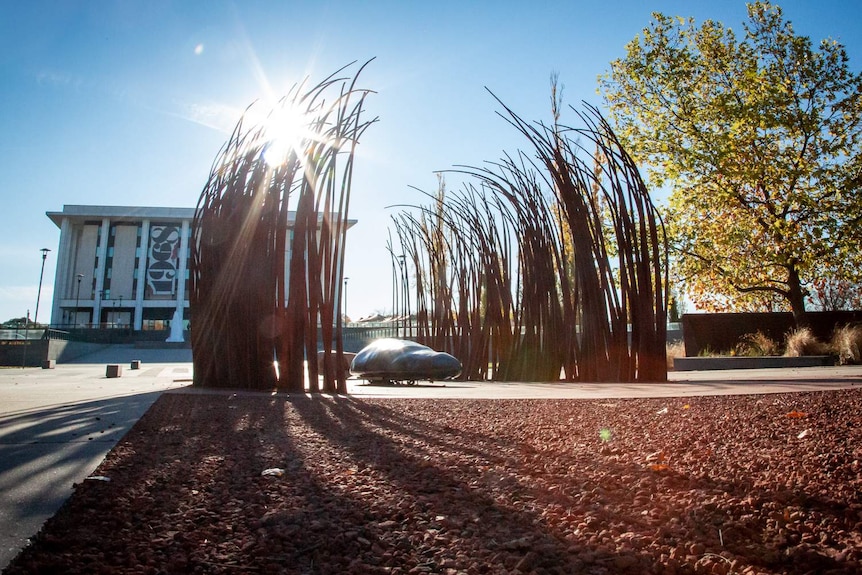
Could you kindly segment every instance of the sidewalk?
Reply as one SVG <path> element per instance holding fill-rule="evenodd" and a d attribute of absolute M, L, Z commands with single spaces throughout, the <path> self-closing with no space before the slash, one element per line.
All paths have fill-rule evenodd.
<path fill-rule="evenodd" d="M 433 383 L 421 382 L 416 386 L 398 385 L 369 385 L 364 382 L 348 380 L 348 392 L 355 397 L 484 398 L 511 399 L 544 398 L 550 399 L 567 398 L 575 399 L 661 397 L 779 393 L 862 387 L 862 366 L 841 366 L 780 369 L 729 370 L 669 372 L 668 383 L 659 384 L 651 383 L 569 383 L 437 382 Z"/>
<path fill-rule="evenodd" d="M 106 365 L 64 365 L 52 370 L 11 368 L 0 368 L 0 504 L 0 569 L 4 568 L 50 516 L 54 514 L 72 492 L 73 483 L 82 482 L 101 462 L 107 453 L 126 433 L 164 390 L 186 385 L 191 375 L 191 364 L 143 365 L 140 371 L 130 371 L 127 363 L 121 379 L 105 379 Z"/>
<path fill-rule="evenodd" d="M 72 492 L 72 485 L 88 477 L 111 449 L 162 393 L 234 393 L 228 390 L 200 390 L 191 388 L 192 366 L 191 362 L 147 363 L 158 356 L 142 354 L 139 349 L 127 358 L 143 360 L 141 370 L 134 370 L 117 355 L 87 358 L 95 363 L 62 364 L 53 370 L 9 368 L 0 369 L 0 544 L 0 569 L 4 568 Z M 380 386 L 350 379 L 348 389 L 355 398 L 382 397 L 504 399 L 555 398 L 581 399 L 777 393 L 862 387 L 862 366 L 780 369 L 679 372 L 669 374 L 670 381 L 665 384 L 517 383 L 478 382 L 422 382 L 418 385 Z M 122 378 L 106 379 L 106 362 L 119 363 L 123 369 Z"/>

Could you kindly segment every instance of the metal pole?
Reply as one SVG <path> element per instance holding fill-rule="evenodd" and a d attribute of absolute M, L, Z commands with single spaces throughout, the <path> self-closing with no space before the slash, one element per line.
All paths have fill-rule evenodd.
<path fill-rule="evenodd" d="M 22 354 L 22 369 L 26 367 L 26 362 L 27 350 L 29 346 L 29 310 L 28 308 L 25 321 L 25 335 L 24 346 Z"/>
<path fill-rule="evenodd" d="M 45 263 L 47 256 L 48 252 L 52 250 L 46 248 L 41 248 L 42 257 L 42 261 L 37 299 L 34 317 L 34 324 L 38 323 L 38 315 L 42 284 L 44 272 Z"/>
<path fill-rule="evenodd" d="M 79 303 L 81 282 L 83 278 L 83 274 L 79 273 L 77 276 L 77 283 L 76 302 L 74 320 L 73 326 L 77 327 L 78 323 L 77 319 L 79 311 Z"/>
<path fill-rule="evenodd" d="M 401 262 L 402 264 L 400 269 L 401 275 L 401 291 L 402 295 L 401 304 L 401 312 L 403 336 L 405 340 L 408 336 L 407 331 L 407 327 L 409 303 L 408 302 L 409 294 L 406 287 L 405 276 L 406 278 L 406 265 L 404 256 L 401 256 Z"/>
<path fill-rule="evenodd" d="M 398 284 L 396 272 L 396 260 L 394 254 L 391 254 L 392 258 L 392 296 L 391 319 L 392 326 L 396 327 L 395 337 L 397 337 L 397 298 L 397 284 Z"/>
<path fill-rule="evenodd" d="M 349 277 L 345 277 L 344 280 L 344 311 L 343 313 L 346 321 L 347 315 L 347 301 L 348 303 L 347 294 L 347 290 Z"/>

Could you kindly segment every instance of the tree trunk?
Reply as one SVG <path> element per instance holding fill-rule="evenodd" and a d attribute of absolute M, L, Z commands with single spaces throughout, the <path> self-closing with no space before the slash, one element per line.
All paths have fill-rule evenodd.
<path fill-rule="evenodd" d="M 795 323 L 797 328 L 805 327 L 808 323 L 805 311 L 805 294 L 801 282 L 798 271 L 795 266 L 791 266 L 788 271 L 788 295 Z"/>

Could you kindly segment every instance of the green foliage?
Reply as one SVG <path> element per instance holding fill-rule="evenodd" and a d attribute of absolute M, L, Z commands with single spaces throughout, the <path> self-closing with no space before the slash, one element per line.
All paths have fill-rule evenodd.
<path fill-rule="evenodd" d="M 674 258 L 674 272 L 698 307 L 719 311 L 790 309 L 799 316 L 804 310 L 806 290 L 816 279 L 840 277 L 847 269 L 859 269 L 859 223 L 862 218 L 859 160 L 862 119 L 862 75 L 851 72 L 844 48 L 834 40 L 824 40 L 816 49 L 809 38 L 797 35 L 779 8 L 763 1 L 749 5 L 749 17 L 741 35 L 713 20 L 696 26 L 693 20 L 654 14 L 652 23 L 626 47 L 627 56 L 611 63 L 611 70 L 599 82 L 619 134 L 634 157 L 647 165 L 651 184 L 672 189 L 666 216 Z"/>
<path fill-rule="evenodd" d="M 13 318 L 8 320 L 0 325 L 4 329 L 14 329 L 18 328 L 23 329 L 25 328 L 32 329 L 39 327 L 45 327 L 42 323 L 37 324 L 25 317 L 21 317 L 19 318 Z"/>

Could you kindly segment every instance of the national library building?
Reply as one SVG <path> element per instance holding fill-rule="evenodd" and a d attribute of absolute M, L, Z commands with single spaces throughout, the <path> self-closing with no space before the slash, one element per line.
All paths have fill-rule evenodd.
<path fill-rule="evenodd" d="M 51 322 L 55 327 L 122 327 L 137 330 L 167 329 L 177 310 L 186 330 L 189 322 L 188 305 L 190 238 L 194 209 L 187 208 L 65 205 L 62 212 L 47 212 L 48 217 L 60 228 Z"/>
<path fill-rule="evenodd" d="M 61 328 L 125 328 L 139 331 L 168 329 L 175 318 L 183 322 L 183 330 L 189 330 L 189 261 L 194 208 L 64 205 L 62 212 L 48 212 L 47 216 L 60 228 L 51 319 L 51 326 Z M 291 238 L 295 213 L 291 212 L 288 217 L 288 231 Z M 355 225 L 356 220 L 347 219 L 346 230 Z M 290 261 L 290 239 L 284 261 Z"/>

